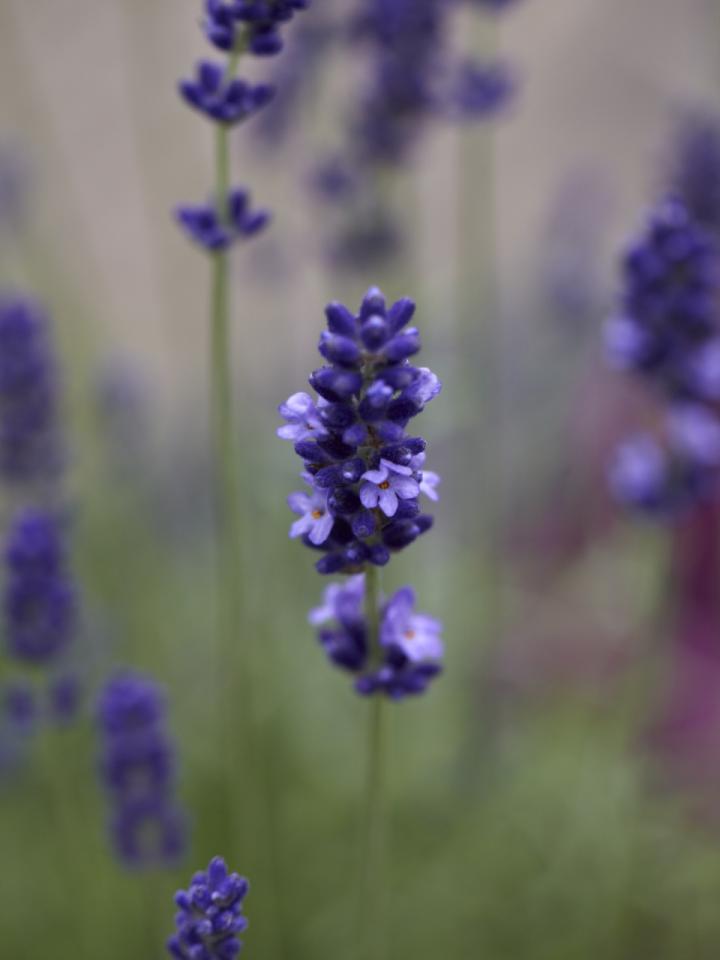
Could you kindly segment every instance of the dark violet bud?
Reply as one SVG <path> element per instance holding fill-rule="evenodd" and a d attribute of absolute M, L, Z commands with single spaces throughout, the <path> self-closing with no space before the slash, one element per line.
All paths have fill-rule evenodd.
<path fill-rule="evenodd" d="M 369 548 L 363 541 L 356 541 L 349 544 L 344 550 L 343 555 L 345 562 L 345 566 L 352 567 L 358 566 L 366 562 L 369 558 Z"/>
<path fill-rule="evenodd" d="M 376 287 L 372 287 L 367 292 L 363 298 L 360 310 L 360 317 L 361 321 L 366 321 L 371 315 L 377 315 L 384 317 L 386 309 L 386 303 L 385 298 L 381 291 Z"/>
<path fill-rule="evenodd" d="M 415 522 L 418 528 L 419 533 L 422 534 L 430 530 L 434 524 L 434 520 L 433 516 L 427 514 L 423 514 L 416 517 Z"/>
<path fill-rule="evenodd" d="M 465 61 L 457 69 L 452 79 L 447 96 L 446 108 L 451 117 L 459 120 L 472 121 L 481 121 L 493 118 L 508 106 L 515 92 L 516 82 L 512 72 L 504 62 L 488 63 Z"/>
<path fill-rule="evenodd" d="M 396 363 L 401 361 L 418 352 L 421 347 L 419 333 L 416 328 L 409 328 L 403 332 L 397 335 L 385 345 L 383 352 L 388 361 L 392 363 Z"/>
<path fill-rule="evenodd" d="M 373 351 L 378 350 L 388 338 L 388 324 L 385 318 L 378 314 L 372 314 L 363 321 L 360 334 L 363 342 L 367 349 Z"/>
<path fill-rule="evenodd" d="M 332 402 L 349 400 L 355 395 L 359 393 L 362 387 L 362 376 L 358 371 L 341 370 L 331 367 L 324 367 L 313 372 L 309 379 L 310 385 L 325 399 Z"/>
<path fill-rule="evenodd" d="M 356 414 L 352 406 L 347 403 L 329 403 L 319 409 L 321 422 L 330 429 L 342 430 L 353 424 L 356 418 Z"/>
<path fill-rule="evenodd" d="M 392 550 L 400 550 L 406 547 L 414 541 L 420 533 L 419 526 L 415 520 L 394 520 L 382 530 L 382 537 L 384 545 Z"/>
<path fill-rule="evenodd" d="M 331 463 L 331 459 L 318 444 L 317 441 L 306 440 L 302 440 L 294 443 L 294 450 L 301 458 L 309 463 L 322 465 Z"/>
<path fill-rule="evenodd" d="M 395 516 L 398 520 L 403 519 L 411 519 L 416 518 L 420 511 L 420 507 L 417 499 L 398 500 L 398 508 Z"/>
<path fill-rule="evenodd" d="M 355 337 L 357 333 L 357 326 L 355 316 L 342 304 L 338 302 L 333 302 L 327 306 L 325 311 L 327 320 L 328 328 L 331 333 L 351 338 Z"/>
<path fill-rule="evenodd" d="M 405 423 L 422 410 L 422 405 L 408 396 L 400 396 L 389 405 L 386 412 L 387 418 L 396 422 Z"/>
<path fill-rule="evenodd" d="M 174 799 L 175 775 L 175 754 L 165 727 L 165 702 L 159 687 L 152 681 L 136 674 L 126 673 L 113 677 L 102 691 L 98 705 L 98 724 L 102 739 L 101 774 L 111 806 L 110 826 L 115 853 L 128 866 L 149 866 L 171 863 L 181 855 L 185 847 L 187 831 L 185 820 Z"/>
<path fill-rule="evenodd" d="M 319 351 L 328 361 L 344 366 L 352 367 L 357 365 L 361 358 L 360 350 L 355 341 L 347 337 L 323 331 L 320 338 Z"/>
<path fill-rule="evenodd" d="M 270 212 L 263 210 L 251 210 L 248 191 L 237 189 L 230 192 L 227 199 L 227 217 L 221 217 L 216 206 L 212 204 L 197 206 L 183 206 L 176 209 L 176 218 L 181 226 L 192 240 L 210 252 L 216 252 L 225 249 L 238 240 L 252 238 L 261 232 L 270 220 Z"/>
<path fill-rule="evenodd" d="M 404 365 L 392 367 L 384 368 L 378 375 L 384 383 L 390 386 L 394 390 L 401 390 L 410 387 L 415 381 L 420 372 L 419 369 L 409 365 Z"/>
<path fill-rule="evenodd" d="M 342 554 L 338 553 L 329 553 L 317 561 L 315 565 L 318 572 L 323 575 L 331 575 L 341 571 L 345 565 L 345 560 Z"/>
<path fill-rule="evenodd" d="M 399 465 L 405 466 L 409 465 L 413 456 L 413 452 L 404 442 L 403 444 L 387 445 L 381 448 L 380 455 L 382 459 L 388 460 Z"/>
<path fill-rule="evenodd" d="M 366 468 L 365 462 L 360 458 L 353 458 L 342 465 L 342 475 L 345 482 L 351 483 L 355 483 L 359 480 Z"/>
<path fill-rule="evenodd" d="M 343 472 L 343 467 L 338 465 L 333 465 L 321 468 L 314 476 L 313 481 L 315 487 L 322 490 L 330 489 L 342 483 L 344 479 Z"/>
<path fill-rule="evenodd" d="M 363 508 L 353 519 L 352 524 L 353 535 L 359 539 L 364 539 L 374 534 L 377 524 L 375 517 L 372 511 Z"/>
<path fill-rule="evenodd" d="M 346 444 L 336 437 L 331 436 L 318 441 L 318 446 L 332 459 L 338 461 L 346 460 L 354 455 L 356 451 L 354 447 Z"/>
<path fill-rule="evenodd" d="M 357 447 L 364 445 L 367 441 L 368 437 L 367 427 L 363 422 L 357 422 L 343 431 L 342 438 L 343 442 L 350 446 Z"/>
<path fill-rule="evenodd" d="M 331 513 L 336 516 L 350 516 L 357 512 L 360 507 L 360 503 L 358 495 L 350 488 L 346 487 L 335 487 L 328 496 L 328 507 Z"/>
<path fill-rule="evenodd" d="M 5 550 L 6 576 L 4 595 L 4 608 L 6 641 L 10 655 L 20 660 L 42 663 L 54 660 L 66 650 L 74 634 L 76 625 L 76 603 L 74 590 L 67 573 L 60 526 L 56 518 L 49 514 L 35 511 L 25 511 L 15 517 L 11 525 Z"/>
<path fill-rule="evenodd" d="M 388 312 L 388 325 L 391 333 L 395 334 L 413 318 L 416 308 L 416 304 L 408 298 L 402 298 L 394 303 Z"/>
<path fill-rule="evenodd" d="M 241 950 L 242 944 L 237 935 L 247 928 L 247 920 L 243 914 L 243 902 L 249 890 L 248 880 L 235 873 L 229 873 L 225 862 L 219 855 L 211 860 L 207 870 L 194 874 L 189 890 L 177 892 L 175 902 L 179 909 L 175 917 L 175 932 L 167 941 L 167 949 L 170 955 L 178 960 L 233 960 Z"/>

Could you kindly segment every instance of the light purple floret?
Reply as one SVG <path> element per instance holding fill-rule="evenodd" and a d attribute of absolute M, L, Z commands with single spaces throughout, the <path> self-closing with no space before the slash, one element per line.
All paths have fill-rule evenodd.
<path fill-rule="evenodd" d="M 363 483 L 360 488 L 360 499 L 363 505 L 369 510 L 378 506 L 386 516 L 391 517 L 397 512 L 399 499 L 412 499 L 418 496 L 420 489 L 418 482 L 412 477 L 412 468 L 381 459 L 378 469 L 366 471 L 362 476 Z"/>
<path fill-rule="evenodd" d="M 281 438 L 296 442 L 308 439 L 315 439 L 327 436 L 327 432 L 322 423 L 317 407 L 310 396 L 302 391 L 289 397 L 287 401 L 279 406 L 278 411 L 287 423 L 277 429 L 277 435 Z"/>
<path fill-rule="evenodd" d="M 395 646 L 401 649 L 411 662 L 416 663 L 441 660 L 444 652 L 444 646 L 441 636 L 442 626 L 439 621 L 427 615 L 414 612 L 415 596 L 412 587 L 404 587 L 397 591 L 386 605 L 381 625 L 380 640 L 384 647 Z"/>
<path fill-rule="evenodd" d="M 365 581 L 365 574 L 358 574 L 349 578 L 344 583 L 332 583 L 325 589 L 322 605 L 311 610 L 308 616 L 308 620 L 311 625 L 316 626 L 338 619 L 338 602 L 342 597 L 346 601 L 350 599 L 360 605 L 364 599 Z"/>
<path fill-rule="evenodd" d="M 439 495 L 436 488 L 441 481 L 440 475 L 432 471 L 424 470 L 423 467 L 427 454 L 423 451 L 412 458 L 410 465 L 413 471 L 419 474 L 419 491 L 435 502 L 439 501 Z"/>
<path fill-rule="evenodd" d="M 318 546 L 327 540 L 331 532 L 334 520 L 327 507 L 327 491 L 323 491 L 314 489 L 310 494 L 303 492 L 295 492 L 289 495 L 287 502 L 293 512 L 301 516 L 290 527 L 290 537 L 295 538 L 307 534 L 311 543 Z"/>

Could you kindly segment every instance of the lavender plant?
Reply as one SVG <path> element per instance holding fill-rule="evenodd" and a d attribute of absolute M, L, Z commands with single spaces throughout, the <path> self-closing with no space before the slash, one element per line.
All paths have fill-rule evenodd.
<path fill-rule="evenodd" d="M 187 841 L 187 821 L 175 797 L 176 779 L 176 763 L 175 752 L 166 729 L 166 708 L 162 692 L 152 680 L 137 674 L 124 673 L 111 678 L 102 690 L 98 705 L 98 721 L 102 736 L 101 774 L 111 808 L 109 824 L 114 849 L 118 857 L 128 866 L 143 867 L 172 864 L 183 854 Z"/>
<path fill-rule="evenodd" d="M 229 873 L 225 861 L 217 855 L 211 861 L 206 871 L 200 871 L 195 874 L 188 889 L 178 891 L 175 900 L 178 910 L 175 920 L 176 932 L 167 940 L 167 949 L 170 955 L 178 960 L 234 960 L 243 946 L 237 935 L 247 928 L 248 922 L 242 912 L 244 899 L 249 889 L 248 881 L 236 873 Z"/>
<path fill-rule="evenodd" d="M 237 741 L 232 727 L 239 726 L 247 739 L 252 736 L 249 649 L 249 630 L 243 631 L 243 604 L 240 579 L 242 527 L 239 505 L 238 434 L 232 392 L 230 303 L 228 266 L 230 249 L 236 242 L 254 237 L 268 224 L 269 213 L 252 208 L 248 191 L 231 185 L 229 131 L 249 119 L 270 102 L 275 90 L 268 84 L 251 84 L 235 76 L 242 54 L 268 58 L 283 49 L 282 28 L 297 12 L 309 6 L 309 0 L 205 0 L 203 27 L 207 40 L 226 57 L 222 63 L 201 61 L 193 78 L 179 82 L 179 92 L 186 102 L 215 125 L 215 182 L 209 203 L 178 208 L 176 218 L 189 237 L 207 251 L 211 259 L 212 277 L 210 310 L 212 417 L 216 475 L 216 518 L 217 522 L 220 656 L 218 660 L 222 736 L 228 739 L 225 752 L 231 764 Z M 236 678 L 243 687 L 240 691 L 229 689 L 228 676 Z M 235 669 L 241 643 L 246 660 Z M 232 723 L 235 710 L 244 711 L 240 724 Z M 236 805 L 228 795 L 228 818 Z"/>
<path fill-rule="evenodd" d="M 720 291 L 720 251 L 716 238 L 694 219 L 681 199 L 665 199 L 651 215 L 644 231 L 626 252 L 623 262 L 624 285 L 620 310 L 606 325 L 606 344 L 613 367 L 633 373 L 654 388 L 665 405 L 660 436 L 647 433 L 631 438 L 620 448 L 611 470 L 611 485 L 620 501 L 646 511 L 666 514 L 685 507 L 714 490 L 720 465 L 720 423 L 715 406 L 720 396 L 720 315 L 717 308 Z"/>

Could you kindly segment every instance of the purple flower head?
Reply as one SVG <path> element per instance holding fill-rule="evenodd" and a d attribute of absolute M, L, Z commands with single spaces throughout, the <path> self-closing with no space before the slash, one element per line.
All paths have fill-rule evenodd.
<path fill-rule="evenodd" d="M 167 949 L 170 955 L 178 960 L 234 960 L 243 946 L 238 935 L 247 928 L 248 922 L 242 912 L 244 899 L 249 889 L 248 881 L 236 873 L 229 873 L 224 860 L 218 856 L 211 860 L 207 870 L 195 874 L 188 889 L 178 891 L 175 900 L 178 910 L 175 918 L 176 932 L 167 940 Z"/>
<path fill-rule="evenodd" d="M 668 505 L 669 475 L 667 457 L 655 440 L 648 436 L 642 435 L 627 441 L 617 450 L 615 459 L 610 468 L 610 486 L 615 496 L 621 503 L 651 512 L 661 510 Z"/>
<path fill-rule="evenodd" d="M 275 92 L 274 88 L 267 84 L 254 85 L 237 78 L 226 81 L 224 65 L 202 60 L 197 66 L 195 80 L 182 80 L 179 84 L 179 92 L 188 104 L 214 121 L 229 126 L 239 124 L 260 110 L 272 100 Z"/>
<path fill-rule="evenodd" d="M 165 702 L 159 687 L 152 681 L 136 674 L 122 673 L 111 679 L 101 693 L 98 708 L 98 723 L 102 738 L 101 774 L 111 806 L 110 829 L 116 854 L 128 866 L 146 866 L 171 863 L 184 852 L 187 833 L 185 819 L 174 798 L 176 775 L 175 753 L 165 727 Z"/>
<path fill-rule="evenodd" d="M 210 252 L 214 252 L 225 249 L 238 240 L 252 238 L 261 232 L 270 221 L 270 214 L 264 210 L 251 211 L 249 193 L 243 189 L 234 189 L 228 195 L 226 219 L 220 216 L 216 206 L 212 204 L 197 206 L 183 206 L 176 210 L 177 220 L 191 239 Z"/>
<path fill-rule="evenodd" d="M 27 510 L 16 515 L 11 524 L 5 550 L 6 578 L 4 594 L 4 612 L 6 628 L 6 641 L 10 655 L 20 660 L 38 663 L 46 663 L 55 659 L 68 648 L 76 627 L 76 601 L 74 589 L 66 571 L 65 554 L 59 522 L 52 514 Z"/>
<path fill-rule="evenodd" d="M 400 500 L 406 500 L 416 498 L 421 490 L 417 481 L 412 476 L 413 468 L 382 459 L 377 469 L 366 471 L 362 476 L 363 483 L 360 488 L 360 499 L 363 505 L 368 508 L 380 507 L 385 516 L 392 517 L 396 514 Z"/>
<path fill-rule="evenodd" d="M 318 638 L 329 659 L 337 666 L 355 675 L 355 688 L 362 695 L 381 693 L 395 700 L 424 692 L 430 680 L 440 672 L 443 649 L 440 621 L 414 611 L 415 597 L 411 587 L 403 587 L 386 602 L 380 604 L 380 629 L 375 650 L 372 645 L 364 607 L 365 595 L 365 578 L 362 574 L 351 578 L 344 584 L 332 584 L 326 589 L 323 605 L 310 612 L 310 622 L 318 628 Z"/>
<path fill-rule="evenodd" d="M 500 62 L 487 64 L 473 61 L 465 61 L 457 66 L 444 99 L 444 107 L 450 116 L 460 120 L 475 121 L 494 118 L 506 108 L 514 95 L 516 84 L 514 77 L 506 64 Z"/>
<path fill-rule="evenodd" d="M 310 396 L 302 391 L 289 397 L 287 401 L 279 406 L 278 411 L 287 423 L 277 429 L 277 436 L 295 442 L 310 439 L 314 440 L 328 436 L 321 420 L 317 407 Z"/>
<path fill-rule="evenodd" d="M 54 357 L 49 340 L 47 318 L 38 304 L 27 298 L 0 298 L 0 474 L 8 482 L 16 484 L 32 484 L 54 477 L 61 466 L 61 455 L 57 425 L 57 377 Z"/>
<path fill-rule="evenodd" d="M 312 374 L 309 381 L 320 397 L 316 403 L 305 393 L 294 394 L 279 410 L 288 423 L 277 431 L 281 437 L 292 440 L 304 466 L 303 477 L 313 487 L 310 493 L 294 493 L 289 500 L 290 508 L 301 517 L 291 527 L 291 535 L 326 553 L 316 565 L 320 573 L 359 572 L 366 563 L 385 565 L 391 552 L 402 549 L 431 527 L 431 518 L 420 514 L 417 499 L 421 491 L 435 501 L 438 475 L 421 469 L 426 443 L 422 437 L 407 434 L 408 425 L 442 389 L 439 379 L 426 367 L 415 367 L 409 360 L 421 349 L 418 329 L 410 325 L 416 305 L 406 297 L 389 305 L 378 288 L 370 288 L 356 313 L 337 301 L 326 307 L 327 329 L 320 335 L 319 350 L 327 364 Z"/>

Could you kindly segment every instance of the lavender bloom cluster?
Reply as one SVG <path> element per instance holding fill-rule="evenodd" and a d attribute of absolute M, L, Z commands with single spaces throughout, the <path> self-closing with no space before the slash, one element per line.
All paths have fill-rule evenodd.
<path fill-rule="evenodd" d="M 275 96 L 275 88 L 269 84 L 253 84 L 234 76 L 235 58 L 244 51 L 261 57 L 276 54 L 283 48 L 281 26 L 290 20 L 296 12 L 309 7 L 309 0 L 205 0 L 204 32 L 209 42 L 229 57 L 223 64 L 203 59 L 196 66 L 195 77 L 179 81 L 178 91 L 187 104 L 221 127 L 230 128 L 245 121 L 268 105 Z M 252 210 L 248 190 L 231 188 L 227 196 L 217 197 L 205 204 L 180 206 L 176 211 L 176 218 L 189 237 L 201 247 L 212 253 L 225 250 L 234 242 L 256 236 L 269 222 L 270 216 L 266 210 Z"/>
<path fill-rule="evenodd" d="M 291 494 L 287 503 L 298 516 L 289 533 L 322 554 L 315 567 L 322 574 L 359 573 L 346 588 L 330 587 L 324 608 L 313 613 L 311 622 L 336 621 L 335 628 L 322 630 L 319 638 L 331 661 L 358 675 L 355 688 L 362 694 L 381 692 L 395 698 L 422 691 L 440 667 L 433 661 L 441 655 L 441 646 L 401 643 L 401 621 L 411 633 L 422 625 L 407 627 L 412 617 L 413 596 L 408 587 L 392 598 L 379 613 L 382 625 L 379 638 L 371 638 L 363 606 L 364 580 L 362 572 L 369 565 L 384 566 L 393 552 L 403 549 L 432 527 L 432 517 L 421 510 L 420 497 L 437 500 L 438 475 L 425 469 L 426 441 L 407 432 L 410 423 L 441 390 L 440 380 L 428 369 L 412 365 L 408 359 L 421 349 L 418 329 L 408 326 L 416 307 L 407 297 L 388 305 L 380 290 L 372 287 L 363 298 L 358 315 L 336 301 L 326 308 L 328 329 L 322 333 L 318 349 L 328 364 L 313 372 L 309 382 L 319 396 L 315 401 L 306 393 L 296 393 L 278 409 L 287 423 L 278 429 L 278 436 L 291 441 L 303 462 L 302 476 L 310 490 Z"/>
<path fill-rule="evenodd" d="M 720 250 L 717 239 L 693 217 L 681 199 L 666 199 L 654 210 L 643 233 L 627 252 L 623 261 L 624 283 L 620 312 L 607 322 L 606 340 L 610 361 L 616 368 L 636 374 L 655 388 L 665 405 L 661 439 L 646 433 L 631 439 L 621 447 L 611 470 L 611 485 L 620 501 L 649 512 L 670 513 L 694 501 L 715 485 L 720 464 L 720 421 L 717 404 L 720 397 Z"/>
<path fill-rule="evenodd" d="M 441 390 L 441 383 L 429 369 L 412 366 L 407 359 L 421 349 L 418 329 L 407 326 L 415 311 L 415 303 L 404 298 L 388 307 L 380 290 L 372 287 L 364 297 L 357 316 L 340 303 L 331 303 L 326 310 L 328 328 L 320 337 L 319 352 L 330 363 L 312 373 L 309 382 L 319 396 L 316 402 L 306 393 L 297 393 L 278 409 L 287 423 L 277 431 L 280 437 L 291 440 L 304 465 L 302 476 L 311 489 L 290 495 L 289 506 L 300 518 L 291 526 L 291 537 L 300 537 L 307 546 L 324 552 L 316 565 L 320 573 L 356 572 L 367 562 L 380 566 L 388 562 L 391 551 L 401 550 L 432 526 L 432 517 L 420 511 L 420 494 L 437 500 L 438 475 L 424 469 L 426 441 L 421 437 L 406 435 L 407 426 Z"/>
<path fill-rule="evenodd" d="M 46 316 L 40 305 L 25 296 L 0 297 L 0 474 L 5 482 L 14 485 L 36 485 L 52 477 L 61 467 L 61 454 L 57 424 L 57 376 L 53 352 L 49 339 Z"/>
<path fill-rule="evenodd" d="M 430 119 L 448 118 L 454 121 L 482 121 L 496 117 L 509 103 L 516 88 L 513 74 L 505 63 L 455 55 L 450 39 L 454 31 L 453 16 L 461 4 L 440 0 L 361 0 L 349 31 L 350 43 L 368 56 L 367 78 L 348 114 L 346 142 L 331 160 L 323 162 L 315 182 L 321 196 L 339 205 L 353 204 L 352 218 L 339 228 L 333 255 L 337 262 L 355 267 L 357 263 L 377 263 L 401 245 L 383 203 L 373 202 L 379 172 L 403 166 Z M 345 168 L 340 191 L 337 179 L 326 176 L 330 168 Z M 477 4 L 495 12 L 498 4 Z"/>
<path fill-rule="evenodd" d="M 129 866 L 148 866 L 173 863 L 184 853 L 187 837 L 186 820 L 175 799 L 176 775 L 175 752 L 166 729 L 166 708 L 161 690 L 154 682 L 140 675 L 125 673 L 111 678 L 101 693 L 98 708 L 98 719 L 102 737 L 101 775 L 112 807 L 110 829 L 115 850 L 119 858 Z"/>
<path fill-rule="evenodd" d="M 66 650 L 76 626 L 76 601 L 74 588 L 67 572 L 64 546 L 59 520 L 50 513 L 26 510 L 13 519 L 8 535 L 5 552 L 6 576 L 4 591 L 4 611 L 6 627 L 6 642 L 10 657 L 27 663 L 47 664 L 57 659 Z"/>
<path fill-rule="evenodd" d="M 373 651 L 368 635 L 368 625 L 364 614 L 365 592 L 365 575 L 359 574 L 350 578 L 345 585 L 331 584 L 325 591 L 324 604 L 310 613 L 310 623 L 319 628 L 318 639 L 332 663 L 356 675 L 355 688 L 362 696 L 381 692 L 396 700 L 423 693 L 432 679 L 440 673 L 443 653 L 442 626 L 439 621 L 425 614 L 415 612 L 415 595 L 411 587 L 402 587 L 380 607 L 379 649 Z"/>
<path fill-rule="evenodd" d="M 176 932 L 167 940 L 167 949 L 170 955 L 178 960 L 233 960 L 240 952 L 242 944 L 237 935 L 247 928 L 248 922 L 242 912 L 244 899 L 249 889 L 248 881 L 236 873 L 229 873 L 225 861 L 219 855 L 211 860 L 207 870 L 195 873 L 188 889 L 178 891 L 175 900 L 178 910 L 175 918 Z"/>

